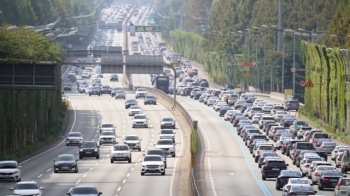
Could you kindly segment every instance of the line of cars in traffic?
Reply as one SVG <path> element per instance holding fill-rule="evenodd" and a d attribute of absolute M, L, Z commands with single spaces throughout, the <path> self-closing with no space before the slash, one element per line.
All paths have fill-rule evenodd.
<path fill-rule="evenodd" d="M 292 110 L 291 105 L 287 106 L 279 104 L 268 103 L 265 100 L 256 98 L 254 94 L 247 93 L 233 89 L 201 89 L 195 86 L 190 93 L 190 97 L 212 108 L 226 121 L 230 122 L 236 129 L 238 135 L 241 136 L 247 147 L 261 171 L 260 170 L 262 181 L 271 178 L 276 178 L 276 190 L 282 189 L 282 195 L 310 195 L 315 193 L 312 185 L 317 185 L 319 190 L 330 189 L 334 189 L 334 195 L 348 195 L 350 192 L 350 179 L 346 174 L 350 169 L 350 148 L 347 146 L 339 146 L 330 138 L 328 134 L 316 128 L 312 128 L 304 121 L 297 119 L 287 111 Z M 278 149 L 292 160 L 292 162 L 300 171 L 289 168 L 284 156 L 277 154 Z M 329 154 L 334 164 L 328 161 Z M 341 170 L 336 169 L 341 166 Z"/>

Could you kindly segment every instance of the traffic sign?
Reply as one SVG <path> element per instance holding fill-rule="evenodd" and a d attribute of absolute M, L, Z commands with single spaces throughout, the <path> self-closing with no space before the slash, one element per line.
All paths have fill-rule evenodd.
<path fill-rule="evenodd" d="M 248 71 L 246 71 L 246 77 L 250 77 L 250 72 Z"/>
<path fill-rule="evenodd" d="M 314 85 L 310 79 L 309 79 L 305 86 L 306 87 L 314 87 Z"/>
<path fill-rule="evenodd" d="M 299 83 L 299 84 L 301 87 L 305 87 L 306 84 L 304 80 L 301 80 Z"/>
<path fill-rule="evenodd" d="M 161 30 L 160 26 L 135 26 L 136 29 L 134 30 L 137 32 L 160 32 Z"/>
<path fill-rule="evenodd" d="M 258 62 L 253 61 L 255 62 L 252 62 L 253 67 L 256 67 L 257 63 Z"/>
<path fill-rule="evenodd" d="M 296 73 L 296 68 L 295 67 L 291 67 L 290 71 L 293 73 Z"/>

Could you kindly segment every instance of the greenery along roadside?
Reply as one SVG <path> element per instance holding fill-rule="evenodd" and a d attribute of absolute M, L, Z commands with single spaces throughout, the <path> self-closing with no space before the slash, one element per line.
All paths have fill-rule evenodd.
<path fill-rule="evenodd" d="M 62 129 L 62 125 L 65 115 L 66 107 L 61 98 L 61 70 L 60 65 L 63 53 L 62 49 L 52 41 L 32 30 L 25 29 L 21 27 L 15 30 L 9 31 L 5 29 L 9 26 L 2 26 L 0 29 L 0 67 L 2 62 L 31 61 L 29 62 L 46 61 L 54 61 L 59 64 L 56 68 L 56 79 L 57 83 L 56 90 L 51 91 L 41 90 L 0 90 L 0 159 L 15 159 L 31 152 L 37 149 L 56 138 L 58 132 Z"/>

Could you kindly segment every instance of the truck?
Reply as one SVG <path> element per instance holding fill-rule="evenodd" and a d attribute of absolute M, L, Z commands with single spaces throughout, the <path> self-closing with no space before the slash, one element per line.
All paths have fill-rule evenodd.
<path fill-rule="evenodd" d="M 170 62 L 176 62 L 180 63 L 181 61 L 181 54 L 177 54 L 176 53 L 172 54 Z"/>

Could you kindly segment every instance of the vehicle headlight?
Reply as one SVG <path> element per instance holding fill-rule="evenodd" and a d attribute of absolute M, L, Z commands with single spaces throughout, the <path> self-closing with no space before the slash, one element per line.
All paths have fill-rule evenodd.
<path fill-rule="evenodd" d="M 14 171 L 14 173 L 18 173 L 18 171 Z"/>
<path fill-rule="evenodd" d="M 97 149 L 93 150 L 96 152 L 99 150 Z"/>
<path fill-rule="evenodd" d="M 58 164 L 56 163 L 53 165 L 58 166 Z"/>
<path fill-rule="evenodd" d="M 84 149 L 80 149 L 80 152 L 84 151 L 82 150 Z"/>
<path fill-rule="evenodd" d="M 165 167 L 163 166 L 165 165 L 160 165 L 161 168 Z"/>
<path fill-rule="evenodd" d="M 143 165 L 142 165 L 143 168 L 147 166 Z"/>

